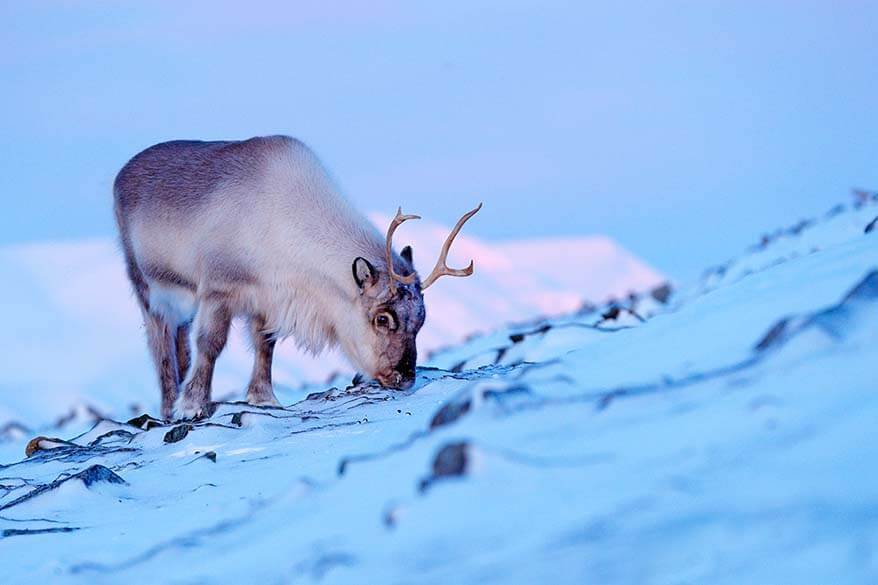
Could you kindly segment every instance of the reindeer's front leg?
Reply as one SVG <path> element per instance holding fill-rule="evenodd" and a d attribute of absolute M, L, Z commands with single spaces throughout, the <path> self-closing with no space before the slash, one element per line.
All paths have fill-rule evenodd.
<path fill-rule="evenodd" d="M 260 405 L 281 406 L 273 392 L 271 372 L 273 352 L 276 342 L 274 336 L 265 331 L 266 323 L 264 318 L 260 316 L 254 316 L 250 322 L 252 343 L 255 351 L 255 357 L 253 370 L 247 393 L 247 402 L 254 405 Z"/>
<path fill-rule="evenodd" d="M 209 297 L 202 302 L 196 318 L 196 342 L 197 354 L 195 366 L 191 378 L 186 385 L 181 399 L 176 408 L 177 418 L 200 418 L 212 415 L 213 408 L 211 401 L 211 386 L 215 363 L 227 341 L 231 320 L 231 312 L 228 307 L 222 300 Z"/>

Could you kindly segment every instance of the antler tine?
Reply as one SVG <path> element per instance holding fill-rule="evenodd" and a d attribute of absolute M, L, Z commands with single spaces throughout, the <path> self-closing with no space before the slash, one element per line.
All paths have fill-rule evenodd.
<path fill-rule="evenodd" d="M 421 217 L 416 215 L 403 215 L 400 206 L 395 217 L 391 222 L 386 237 L 386 260 L 388 272 L 390 279 L 390 286 L 392 291 L 396 293 L 396 282 L 407 284 L 411 284 L 415 282 L 416 274 L 412 274 L 407 276 L 401 276 L 395 273 L 393 267 L 392 244 L 392 238 L 394 233 L 399 226 L 406 221 L 413 219 L 421 219 Z"/>
<path fill-rule="evenodd" d="M 423 282 L 421 287 L 422 291 L 427 289 L 433 284 L 442 276 L 468 277 L 472 275 L 474 271 L 474 263 L 472 260 L 467 268 L 461 269 L 452 269 L 447 266 L 447 256 L 450 250 L 451 245 L 465 223 L 481 209 L 483 204 L 481 202 L 476 208 L 462 216 L 446 240 L 441 250 L 439 258 L 432 272 Z"/>

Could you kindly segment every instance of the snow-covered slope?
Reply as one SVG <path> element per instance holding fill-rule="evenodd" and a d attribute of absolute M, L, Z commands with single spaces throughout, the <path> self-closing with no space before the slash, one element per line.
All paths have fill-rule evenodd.
<path fill-rule="evenodd" d="M 665 305 L 646 295 L 613 310 L 565 315 L 505 328 L 434 353 L 410 392 L 385 391 L 372 385 L 319 387 L 280 410 L 226 402 L 209 421 L 153 427 L 145 417 L 130 423 L 104 420 L 81 435 L 31 441 L 30 458 L 22 458 L 24 439 L 5 443 L 0 474 L 0 552 L 5 579 L 15 582 L 115 583 L 119 582 L 526 583 L 868 583 L 878 581 L 878 480 L 870 464 L 877 457 L 878 233 L 862 233 L 878 213 L 878 205 L 868 202 L 775 237 Z"/>
<path fill-rule="evenodd" d="M 26 420 L 32 425 L 43 425 L 86 405 L 116 417 L 128 415 L 129 407 L 153 410 L 159 398 L 141 327 L 141 318 L 126 281 L 118 247 L 111 239 L 74 242 L 30 244 L 0 248 L 0 301 L 6 321 L 0 331 L 0 343 L 5 361 L 0 378 L 0 425 L 11 420 Z M 608 239 L 600 237 L 496 243 L 485 242 L 462 234 L 454 246 L 454 260 L 464 265 L 471 257 L 479 259 L 476 278 L 444 280 L 427 295 L 428 321 L 418 340 L 424 353 L 446 344 L 458 342 L 473 332 L 491 330 L 509 321 L 573 310 L 587 300 L 598 300 L 652 287 L 664 281 L 662 276 Z M 354 373 L 338 353 L 328 353 L 317 358 L 300 352 L 291 341 L 278 346 L 274 377 L 282 386 L 297 387 L 305 380 L 325 380 L 332 372 Z M 244 336 L 236 332 L 219 363 L 215 387 L 219 396 L 240 396 L 251 367 L 251 352 Z M 414 243 L 417 266 L 429 273 L 449 228 L 423 222 L 400 231 L 401 243 Z M 376 216 L 377 224 L 386 226 L 388 221 Z"/>

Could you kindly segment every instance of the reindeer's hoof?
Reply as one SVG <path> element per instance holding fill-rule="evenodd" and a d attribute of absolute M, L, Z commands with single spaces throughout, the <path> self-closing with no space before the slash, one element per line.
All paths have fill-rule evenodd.
<path fill-rule="evenodd" d="M 212 415 L 215 410 L 215 405 L 210 402 L 200 402 L 190 401 L 183 398 L 176 406 L 174 412 L 174 418 L 177 420 L 198 420 L 208 418 Z"/>
<path fill-rule="evenodd" d="M 255 406 L 266 406 L 279 407 L 281 406 L 274 393 L 271 385 L 264 385 L 260 386 L 249 386 L 246 400 L 248 404 Z"/>

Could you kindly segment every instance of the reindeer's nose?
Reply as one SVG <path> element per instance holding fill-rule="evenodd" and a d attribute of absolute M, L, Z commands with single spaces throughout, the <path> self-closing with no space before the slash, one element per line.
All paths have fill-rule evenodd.
<path fill-rule="evenodd" d="M 401 374 L 397 373 L 399 379 L 396 386 L 402 390 L 406 390 L 410 388 L 414 385 L 415 379 L 414 375 L 407 377 L 403 377 Z"/>
<path fill-rule="evenodd" d="M 387 375 L 382 375 L 377 377 L 378 381 L 385 387 L 404 390 L 410 388 L 414 383 L 414 376 L 406 377 L 401 373 L 397 371 L 394 371 Z"/>

